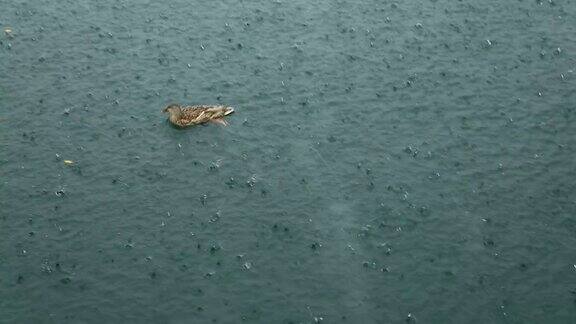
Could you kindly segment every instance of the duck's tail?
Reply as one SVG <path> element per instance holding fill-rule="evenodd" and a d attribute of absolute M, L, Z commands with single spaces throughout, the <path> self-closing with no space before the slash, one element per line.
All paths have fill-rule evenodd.
<path fill-rule="evenodd" d="M 225 116 L 230 114 L 234 112 L 236 110 L 232 107 L 226 107 L 225 113 L 224 114 Z"/>

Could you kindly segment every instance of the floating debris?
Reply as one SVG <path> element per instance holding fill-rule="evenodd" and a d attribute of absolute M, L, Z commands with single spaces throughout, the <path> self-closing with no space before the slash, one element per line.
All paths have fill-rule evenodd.
<path fill-rule="evenodd" d="M 5 27 L 4 30 L 5 35 L 9 38 L 13 38 L 12 30 L 13 31 L 10 27 Z"/>
<path fill-rule="evenodd" d="M 69 165 L 74 165 L 75 162 L 72 160 L 64 160 L 64 162 L 63 160 L 64 164 Z"/>

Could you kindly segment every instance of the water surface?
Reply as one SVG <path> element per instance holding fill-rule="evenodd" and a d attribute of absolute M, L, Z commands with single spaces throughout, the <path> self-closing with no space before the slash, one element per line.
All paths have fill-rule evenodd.
<path fill-rule="evenodd" d="M 0 26 L 11 31 L 0 35 L 0 323 L 315 323 L 570 323 L 576 321 L 576 147 L 575 1 L 450 1 L 446 0 L 382 1 L 169 1 L 0 1 Z M 159 110 L 172 101 L 187 104 L 221 103 L 236 107 L 228 128 L 212 125 L 180 130 L 171 127 Z"/>

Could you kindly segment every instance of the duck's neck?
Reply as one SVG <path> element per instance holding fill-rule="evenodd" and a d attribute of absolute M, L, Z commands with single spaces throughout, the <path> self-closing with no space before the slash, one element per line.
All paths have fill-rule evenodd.
<path fill-rule="evenodd" d="M 170 113 L 170 121 L 174 123 L 175 123 L 180 120 L 181 116 L 181 110 L 179 109 L 175 110 L 171 110 Z"/>

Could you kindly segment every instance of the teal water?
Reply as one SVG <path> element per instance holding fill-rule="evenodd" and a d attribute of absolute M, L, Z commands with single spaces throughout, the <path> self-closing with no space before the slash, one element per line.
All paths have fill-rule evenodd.
<path fill-rule="evenodd" d="M 576 59 L 576 1 L 450 1 L 446 0 L 382 1 L 169 1 L 0 1 L 0 27 L 0 54 L 0 323 L 14 323 L 572 323 L 576 321 Z M 187 104 L 223 103 L 237 108 L 226 127 L 212 125 L 180 130 L 170 127 L 160 110 L 171 101 Z"/>

